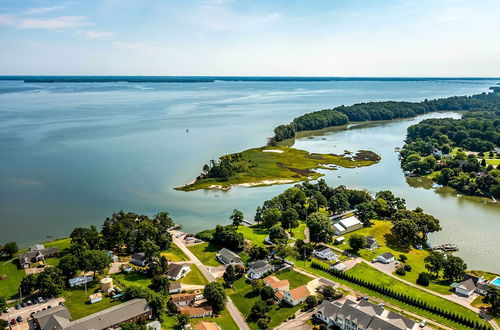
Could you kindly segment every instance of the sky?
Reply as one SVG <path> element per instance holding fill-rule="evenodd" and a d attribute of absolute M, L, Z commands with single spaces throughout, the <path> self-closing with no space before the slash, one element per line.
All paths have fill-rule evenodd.
<path fill-rule="evenodd" d="M 378 1 L 336 0 L 267 0 L 101 0 L 0 0 L 0 75 L 16 74 L 23 75 L 230 75 L 257 76 L 329 76 L 496 77 L 500 77 L 500 0 L 382 0 Z"/>

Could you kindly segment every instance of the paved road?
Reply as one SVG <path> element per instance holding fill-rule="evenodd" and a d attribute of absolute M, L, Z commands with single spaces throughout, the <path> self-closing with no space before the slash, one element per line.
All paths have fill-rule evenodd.
<path fill-rule="evenodd" d="M 209 282 L 215 282 L 215 278 L 208 269 L 184 244 L 183 240 L 179 238 L 175 238 L 179 231 L 172 231 L 173 241 L 189 258 L 200 270 L 205 277 Z M 231 315 L 236 323 L 239 329 L 250 330 L 250 329 L 245 320 L 245 319 L 236 307 L 229 296 L 226 306 Z"/>
<path fill-rule="evenodd" d="M 49 305 L 52 307 L 58 306 L 59 302 L 65 302 L 64 298 L 58 297 L 41 304 L 37 304 L 30 306 L 25 307 L 18 310 L 14 309 L 16 308 L 11 308 L 11 311 L 8 313 L 2 313 L 0 318 L 10 321 L 10 320 L 15 319 L 19 316 L 22 316 L 24 321 L 28 320 L 30 318 L 30 314 L 48 307 Z"/>

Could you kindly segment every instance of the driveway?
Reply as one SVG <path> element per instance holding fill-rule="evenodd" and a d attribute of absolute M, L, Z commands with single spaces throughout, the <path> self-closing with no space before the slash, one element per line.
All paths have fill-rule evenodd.
<path fill-rule="evenodd" d="M 25 307 L 18 310 L 14 309 L 16 308 L 11 308 L 10 313 L 2 313 L 0 317 L 1 318 L 10 322 L 10 320 L 15 319 L 19 316 L 22 316 L 23 320 L 26 321 L 31 317 L 30 314 L 48 307 L 49 305 L 53 307 L 57 306 L 61 302 L 65 301 L 63 297 L 58 297 L 41 304 L 37 304 L 30 306 Z"/>
<path fill-rule="evenodd" d="M 312 316 L 316 311 L 318 309 L 316 308 L 311 311 L 307 312 L 301 312 L 299 310 L 296 314 L 296 318 L 292 320 L 288 321 L 286 321 L 280 325 L 274 328 L 274 330 L 279 330 L 277 329 L 286 330 L 308 330 L 313 328 L 310 325 L 306 323 Z M 301 313 L 299 314 L 297 316 L 297 313 Z"/>

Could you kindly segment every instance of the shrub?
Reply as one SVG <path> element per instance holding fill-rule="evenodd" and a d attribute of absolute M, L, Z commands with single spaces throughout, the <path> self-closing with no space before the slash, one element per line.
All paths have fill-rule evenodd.
<path fill-rule="evenodd" d="M 404 276 L 406 273 L 405 269 L 401 267 L 396 270 L 396 274 L 401 275 L 399 276 Z"/>
<path fill-rule="evenodd" d="M 399 259 L 401 262 L 405 263 L 407 260 L 408 259 L 406 255 L 402 254 L 400 254 Z"/>
<path fill-rule="evenodd" d="M 407 264 L 404 266 L 404 269 L 406 272 L 410 272 L 412 269 L 411 265 Z"/>
<path fill-rule="evenodd" d="M 416 281 L 417 284 L 424 286 L 428 286 L 430 282 L 429 277 L 430 279 L 430 275 L 428 273 L 422 272 L 423 273 L 419 273 L 419 275 Z"/>

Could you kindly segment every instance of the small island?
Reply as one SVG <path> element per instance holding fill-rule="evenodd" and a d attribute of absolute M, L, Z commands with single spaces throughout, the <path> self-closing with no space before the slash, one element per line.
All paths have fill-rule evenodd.
<path fill-rule="evenodd" d="M 189 191 L 201 189 L 217 189 L 226 190 L 234 186 L 252 187 L 279 184 L 285 184 L 316 179 L 324 175 L 315 170 L 320 169 L 327 169 L 332 170 L 338 167 L 353 168 L 372 165 L 380 161 L 380 156 L 370 151 L 361 150 L 354 154 L 346 152 L 344 155 L 311 153 L 307 151 L 284 146 L 264 146 L 264 147 L 248 149 L 242 152 L 221 156 L 218 161 L 213 161 L 203 166 L 203 172 L 191 183 L 175 188 L 176 190 Z"/>

